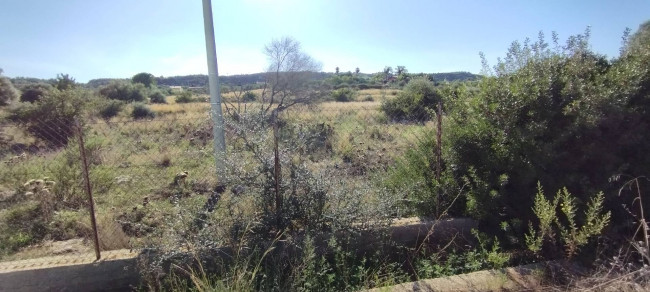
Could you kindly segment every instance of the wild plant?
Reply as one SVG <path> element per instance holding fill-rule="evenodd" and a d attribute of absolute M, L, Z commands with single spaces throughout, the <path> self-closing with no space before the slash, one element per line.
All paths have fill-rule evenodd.
<path fill-rule="evenodd" d="M 559 190 L 553 200 L 549 201 L 545 196 L 540 183 L 538 183 L 538 191 L 535 198 L 533 210 L 539 222 L 538 229 L 534 228 L 532 223 L 529 223 L 529 232 L 525 236 L 525 241 L 528 249 L 538 254 L 542 249 L 545 239 L 553 243 L 558 241 L 564 245 L 565 255 L 569 260 L 576 255 L 581 247 L 587 244 L 589 239 L 600 234 L 610 221 L 611 213 L 607 212 L 603 213 L 603 192 L 599 193 L 591 199 L 587 206 L 582 219 L 583 225 L 579 226 L 577 217 L 578 207 L 575 199 L 566 188 Z M 556 212 L 559 206 L 561 213 Z M 552 223 L 555 223 L 554 228 Z"/>

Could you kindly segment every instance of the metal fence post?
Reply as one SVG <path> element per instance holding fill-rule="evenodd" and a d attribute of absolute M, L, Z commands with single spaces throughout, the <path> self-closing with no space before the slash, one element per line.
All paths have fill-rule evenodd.
<path fill-rule="evenodd" d="M 206 43 L 206 47 L 208 70 L 211 111 L 211 115 L 213 120 L 213 125 L 214 145 L 216 160 L 216 170 L 219 185 L 225 185 L 225 160 L 226 150 L 224 132 L 224 124 L 221 103 L 220 89 L 218 75 L 218 70 L 214 30 L 211 0 L 203 0 L 203 8 L 204 28 Z"/>
<path fill-rule="evenodd" d="M 88 166 L 84 142 L 83 137 L 83 130 L 80 122 L 77 119 L 75 122 L 75 127 L 77 131 L 78 140 L 82 165 L 82 170 L 84 182 L 84 188 L 88 198 L 90 218 L 93 231 L 93 236 L 96 258 L 98 261 L 101 257 L 99 245 L 98 233 L 95 215 L 94 200 L 93 200 L 91 184 L 90 183 Z"/>

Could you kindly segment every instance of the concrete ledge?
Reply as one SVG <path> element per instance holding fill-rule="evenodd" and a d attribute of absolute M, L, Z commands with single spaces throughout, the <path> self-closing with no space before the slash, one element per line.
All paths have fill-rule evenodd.
<path fill-rule="evenodd" d="M 423 291 L 448 292 L 453 291 L 531 291 L 539 289 L 544 272 L 544 267 L 541 263 L 497 270 L 488 270 L 440 278 L 423 280 L 367 290 L 369 292 L 400 292 Z"/>
<path fill-rule="evenodd" d="M 141 254 L 139 250 L 117 250 L 102 253 L 102 259 L 96 262 L 94 253 L 78 255 L 57 256 L 9 262 L 0 262 L 0 291 L 128 291 L 138 286 L 140 279 L 140 272 L 138 268 L 138 258 Z M 455 236 L 466 237 L 470 236 L 470 230 L 477 227 L 476 221 L 462 218 L 437 221 L 425 220 L 418 218 L 405 218 L 396 221 L 387 229 L 391 239 L 405 246 L 412 246 L 424 242 L 445 241 Z M 377 245 L 381 239 L 368 232 L 355 240 L 359 250 Z M 218 249 L 222 253 L 227 254 L 227 249 Z M 189 259 L 195 259 L 186 254 Z"/>
<path fill-rule="evenodd" d="M 95 260 L 94 254 L 90 254 L 75 256 L 61 256 L 19 261 L 0 263 L 0 291 L 129 291 L 139 283 L 139 272 L 137 268 L 137 254 L 128 250 L 118 250 L 102 253 L 103 259 L 99 261 Z"/>

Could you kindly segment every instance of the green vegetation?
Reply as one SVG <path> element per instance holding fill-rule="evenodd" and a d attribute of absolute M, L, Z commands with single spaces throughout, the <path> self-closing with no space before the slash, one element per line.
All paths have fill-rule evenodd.
<path fill-rule="evenodd" d="M 619 175 L 636 177 L 650 173 L 650 153 L 645 149 L 650 138 L 650 65 L 649 24 L 644 24 L 637 33 L 630 35 L 618 58 L 608 59 L 589 50 L 589 30 L 560 44 L 555 36 L 549 45 L 542 34 L 536 42 L 512 43 L 506 58 L 489 68 L 480 80 L 450 83 L 397 66 L 369 76 L 360 72 L 312 73 L 321 69 L 293 38 L 274 39 L 265 49 L 270 71 L 251 78 L 251 83 L 233 85 L 223 93 L 227 158 L 217 179 L 214 160 L 213 129 L 206 97 L 186 89 L 167 102 L 165 93 L 172 78 L 156 78 L 146 72 L 118 82 L 95 81 L 100 90 L 84 88 L 67 75 L 58 75 L 51 88 L 27 85 L 40 80 L 19 79 L 25 98 L 0 109 L 0 156 L 4 165 L 0 170 L 0 256 L 15 257 L 47 240 L 89 238 L 77 140 L 73 140 L 81 131 L 98 212 L 102 238 L 120 239 L 114 244 L 103 242 L 105 248 L 151 248 L 156 250 L 142 275 L 150 289 L 333 291 L 364 289 L 406 281 L 550 259 L 594 259 L 596 248 L 609 257 L 626 241 L 648 241 L 634 229 L 647 230 L 639 184 L 637 195 L 621 189 Z M 446 242 L 424 241 L 409 246 L 391 241 L 388 227 L 394 219 L 407 216 L 443 219 L 466 216 L 479 221 L 480 232 L 474 231 L 475 240 L 455 237 Z M 200 87 L 199 76 L 183 79 L 184 86 Z M 554 198 L 547 198 L 541 187 L 558 191 Z M 641 243 L 631 258 L 641 258 L 645 247 Z M 436 116 L 438 104 L 442 104 L 443 116 Z M 609 245 L 597 245 L 599 236 Z"/>
<path fill-rule="evenodd" d="M 137 103 L 133 105 L 133 109 L 131 113 L 131 116 L 135 119 L 150 119 L 155 117 L 155 114 L 149 107 L 144 104 L 138 103 Z"/>
<path fill-rule="evenodd" d="M 167 103 L 166 98 L 166 96 L 160 91 L 154 91 L 149 95 L 149 99 L 151 103 L 154 103 L 163 104 Z"/>
<path fill-rule="evenodd" d="M 19 94 L 9 79 L 3 76 L 0 76 L 0 105 L 7 105 L 18 99 Z"/>
<path fill-rule="evenodd" d="M 582 219 L 583 225 L 578 228 L 576 219 L 577 207 L 575 199 L 566 188 L 559 190 L 555 198 L 551 201 L 547 200 L 542 190 L 539 184 L 533 210 L 539 221 L 539 226 L 537 232 L 533 227 L 532 222 L 529 226 L 529 232 L 525 237 L 528 248 L 535 253 L 539 253 L 542 249 L 543 244 L 547 241 L 563 243 L 565 247 L 566 257 L 571 258 L 578 252 L 579 248 L 587 244 L 590 238 L 600 235 L 603 229 L 608 225 L 610 218 L 610 212 L 602 214 L 603 204 L 604 197 L 602 193 L 597 194 L 589 203 Z M 561 211 L 562 216 L 556 213 L 558 206 Z M 554 238 L 555 234 L 559 234 L 559 238 Z M 556 230 L 551 224 L 555 222 Z"/>
<path fill-rule="evenodd" d="M 117 116 L 122 109 L 124 105 L 124 103 L 120 101 L 115 100 L 111 100 L 102 105 L 99 111 L 99 115 L 103 118 L 108 120 L 109 119 L 114 117 Z"/>
<path fill-rule="evenodd" d="M 393 99 L 388 100 L 382 103 L 382 110 L 391 121 L 417 121 L 422 122 L 430 119 L 432 111 L 434 113 L 438 103 L 442 101 L 441 95 L 435 87 L 432 81 L 422 78 L 417 78 L 408 83 L 400 93 Z"/>
<path fill-rule="evenodd" d="M 20 96 L 20 102 L 28 102 L 33 103 L 39 100 L 44 96 L 50 91 L 52 90 L 52 86 L 48 84 L 44 83 L 38 83 L 34 84 L 30 84 L 25 86 L 21 89 L 22 94 Z"/>
<path fill-rule="evenodd" d="M 332 99 L 338 102 L 346 102 L 355 101 L 355 91 L 349 88 L 343 88 L 332 91 L 331 96 Z"/>
<path fill-rule="evenodd" d="M 131 84 L 133 83 L 119 82 L 113 82 L 108 85 L 104 87 L 99 90 L 99 94 L 106 98 L 116 100 L 131 102 L 142 102 L 146 100 L 146 88 L 143 84 L 139 83 Z"/>
<path fill-rule="evenodd" d="M 611 62 L 589 50 L 589 30 L 583 35 L 571 37 L 565 46 L 547 44 L 542 34 L 536 43 L 515 43 L 510 48 L 508 58 L 494 66 L 493 74 L 480 81 L 478 92 L 453 100 L 445 129 L 445 153 L 447 165 L 453 165 L 454 176 L 467 178 L 471 189 L 467 197 L 467 212 L 486 222 L 496 230 L 503 224 L 510 226 L 510 233 L 524 234 L 525 226 L 514 221 L 530 221 L 533 214 L 521 206 L 532 206 L 534 197 L 522 195 L 533 193 L 538 181 L 546 187 L 553 189 L 569 188 L 575 194 L 578 202 L 589 202 L 594 194 L 601 191 L 611 194 L 617 187 L 608 183 L 609 176 L 622 173 L 637 175 L 650 173 L 650 155 L 643 150 L 650 121 L 645 113 L 650 75 L 647 66 L 643 65 L 650 57 L 649 50 L 641 50 L 636 55 L 625 54 Z M 615 222 L 622 222 L 628 215 L 614 209 L 620 204 L 612 204 Z"/>
<path fill-rule="evenodd" d="M 155 77 L 151 74 L 145 72 L 134 75 L 132 78 L 132 83 L 137 84 L 143 84 L 145 87 L 150 88 L 153 86 L 155 86 L 156 82 Z"/>
<path fill-rule="evenodd" d="M 253 102 L 257 100 L 258 98 L 258 97 L 255 93 L 250 91 L 245 91 L 242 97 L 242 101 L 245 102 Z"/>
<path fill-rule="evenodd" d="M 175 101 L 177 103 L 189 103 L 196 102 L 196 101 L 193 97 L 193 96 L 192 92 L 188 91 L 184 91 L 182 92 L 176 96 Z"/>
<path fill-rule="evenodd" d="M 35 103 L 22 103 L 11 109 L 11 113 L 9 119 L 25 128 L 25 130 L 38 139 L 47 142 L 49 146 L 54 147 L 65 145 L 74 134 L 73 128 L 77 119 L 81 119 L 87 105 L 91 100 L 91 94 L 81 89 L 60 90 L 56 89 L 51 91 Z"/>

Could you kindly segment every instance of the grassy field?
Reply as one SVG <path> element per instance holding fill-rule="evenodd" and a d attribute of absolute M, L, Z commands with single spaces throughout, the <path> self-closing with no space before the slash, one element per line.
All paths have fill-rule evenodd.
<path fill-rule="evenodd" d="M 145 120 L 132 120 L 129 106 L 113 119 L 88 121 L 85 127 L 85 143 L 97 213 L 101 245 L 105 250 L 146 245 L 154 233 L 164 239 L 163 229 L 167 228 L 177 210 L 198 210 L 205 202 L 217 183 L 209 114 L 209 103 L 176 104 L 170 96 L 167 104 L 153 104 L 149 106 L 156 114 L 156 118 Z M 383 93 L 379 90 L 366 90 L 359 93 L 376 96 L 372 102 L 325 102 L 315 107 L 297 106 L 284 113 L 282 117 L 288 125 L 318 129 L 330 129 L 323 133 L 324 145 L 316 151 L 299 154 L 311 170 L 338 182 L 337 187 L 354 189 L 364 185 L 366 202 L 373 202 L 375 183 L 393 162 L 422 137 L 424 128 L 432 125 L 387 123 L 379 108 Z M 48 245 L 39 243 L 80 238 L 91 239 L 91 231 L 80 167 L 78 143 L 70 143 L 62 148 L 20 153 L 7 153 L 2 159 L 4 166 L 0 170 L 0 188 L 2 195 L 0 214 L 0 230 L 15 229 L 16 220 L 35 220 L 37 216 L 29 211 L 45 198 L 25 198 L 29 191 L 25 184 L 32 180 L 52 180 L 57 184 L 50 189 L 57 211 L 42 220 L 42 227 L 21 226 L 22 230 L 10 239 L 13 249 L 5 251 L 5 259 L 16 259 L 44 254 L 37 250 Z M 18 127 L 7 124 L 1 128 L 3 135 L 26 144 L 33 142 L 32 138 Z M 228 154 L 245 166 L 246 153 L 234 143 L 232 134 L 227 133 Z M 178 182 L 178 175 L 185 172 L 189 174 L 182 182 Z M 224 196 L 225 202 L 232 193 L 228 190 Z M 249 103 L 249 107 L 255 107 L 256 103 Z"/>

